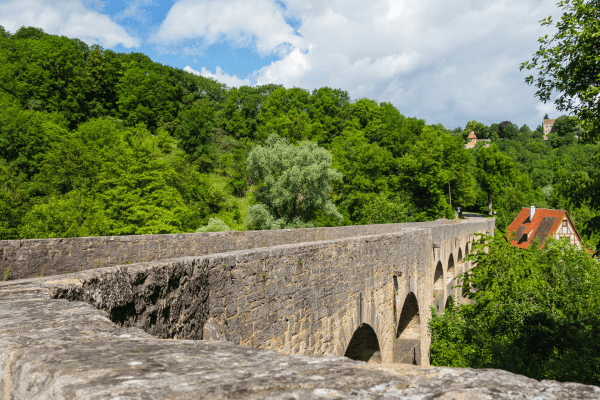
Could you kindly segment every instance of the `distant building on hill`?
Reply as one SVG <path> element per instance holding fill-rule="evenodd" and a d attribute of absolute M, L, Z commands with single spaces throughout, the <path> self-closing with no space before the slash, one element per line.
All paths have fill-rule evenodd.
<path fill-rule="evenodd" d="M 541 246 L 545 245 L 547 238 L 552 237 L 558 239 L 564 237 L 568 237 L 572 244 L 582 248 L 582 241 L 569 216 L 565 210 L 545 209 L 536 209 L 533 205 L 529 208 L 524 207 L 518 215 L 508 227 L 507 232 L 515 234 L 511 243 L 512 245 L 521 248 L 526 248 L 532 243 L 535 238 L 538 238 Z"/>
<path fill-rule="evenodd" d="M 547 137 L 548 134 L 553 131 L 553 126 L 556 120 L 557 119 L 544 119 L 543 122 L 544 140 L 548 140 Z"/>
<path fill-rule="evenodd" d="M 477 142 L 477 138 L 473 131 L 472 130 L 468 136 L 469 142 L 465 144 L 465 148 L 474 148 Z"/>
<path fill-rule="evenodd" d="M 468 136 L 469 142 L 465 144 L 465 149 L 474 148 L 478 142 L 484 142 L 483 148 L 484 147 L 489 147 L 491 140 L 489 139 L 478 139 L 475 134 L 472 130 Z"/>

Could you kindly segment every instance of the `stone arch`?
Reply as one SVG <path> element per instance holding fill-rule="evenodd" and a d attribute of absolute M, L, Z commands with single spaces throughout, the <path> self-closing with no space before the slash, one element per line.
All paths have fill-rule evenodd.
<path fill-rule="evenodd" d="M 440 300 L 443 300 L 444 289 L 443 272 L 443 267 L 441 261 L 438 261 L 434 274 L 433 289 L 433 304 L 438 304 L 439 309 L 441 302 Z"/>
<path fill-rule="evenodd" d="M 461 280 L 456 278 L 458 276 L 462 274 L 466 271 L 466 266 L 463 261 L 463 252 L 462 247 L 459 246 L 458 250 L 457 259 L 457 264 L 455 267 L 455 284 L 459 286 L 462 282 Z"/>
<path fill-rule="evenodd" d="M 383 314 L 380 310 L 387 304 L 387 299 L 382 292 L 365 292 L 360 292 L 352 299 L 348 303 L 345 315 L 341 316 L 332 317 L 331 323 L 334 337 L 333 350 L 331 353 L 342 356 L 346 353 L 355 334 L 362 327 L 361 331 L 368 330 L 362 325 L 368 325 L 369 329 L 373 329 L 379 347 L 381 360 L 387 362 L 392 362 L 393 352 L 393 344 L 395 321 L 390 324 L 386 319 L 382 318 Z M 335 321 L 342 321 L 339 325 Z"/>
<path fill-rule="evenodd" d="M 450 254 L 448 261 L 447 268 L 448 275 L 452 275 L 452 278 L 454 275 L 454 270 L 455 272 L 454 266 L 455 268 L 454 258 L 453 254 Z"/>
<path fill-rule="evenodd" d="M 450 254 L 448 261 L 446 275 L 446 295 L 452 294 L 453 292 L 453 286 L 455 286 L 455 282 L 456 270 L 453 254 Z"/>
<path fill-rule="evenodd" d="M 369 324 L 362 323 L 355 331 L 346 349 L 344 356 L 354 360 L 369 362 L 377 362 L 381 363 L 382 361 L 379 343 L 376 332 L 374 330 Z"/>
<path fill-rule="evenodd" d="M 417 298 L 413 292 L 410 292 L 405 299 L 401 313 L 396 333 L 396 339 L 394 349 L 394 362 L 420 365 L 421 359 L 421 329 L 419 307 Z"/>
<path fill-rule="evenodd" d="M 454 303 L 454 297 L 453 295 L 449 295 L 446 300 L 445 306 L 444 309 L 448 309 L 450 306 L 450 305 Z"/>

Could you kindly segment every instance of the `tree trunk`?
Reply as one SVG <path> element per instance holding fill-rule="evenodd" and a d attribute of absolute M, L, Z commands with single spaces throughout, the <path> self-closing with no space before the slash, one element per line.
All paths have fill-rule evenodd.
<path fill-rule="evenodd" d="M 492 216 L 492 196 L 491 192 L 488 192 L 488 215 Z"/>

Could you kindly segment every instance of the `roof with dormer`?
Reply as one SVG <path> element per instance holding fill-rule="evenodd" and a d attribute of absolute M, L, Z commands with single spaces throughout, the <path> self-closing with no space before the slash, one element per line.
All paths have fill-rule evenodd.
<path fill-rule="evenodd" d="M 514 246 L 526 249 L 532 243 L 535 238 L 538 238 L 542 248 L 547 238 L 554 235 L 565 215 L 568 219 L 570 224 L 573 228 L 580 242 L 581 240 L 570 219 L 567 212 L 563 210 L 536 208 L 534 214 L 533 219 L 530 219 L 531 208 L 524 207 L 518 215 L 508 227 L 506 232 L 514 233 L 514 237 L 511 243 Z"/>

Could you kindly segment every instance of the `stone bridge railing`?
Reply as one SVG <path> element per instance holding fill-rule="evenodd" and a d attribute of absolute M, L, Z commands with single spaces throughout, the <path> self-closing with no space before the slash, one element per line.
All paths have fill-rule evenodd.
<path fill-rule="evenodd" d="M 438 226 L 451 223 L 447 219 L 429 222 L 300 229 L 257 231 L 238 231 L 228 232 L 121 236 L 0 241 L 0 272 L 4 274 L 5 280 L 10 280 L 70 273 L 122 264 L 128 264 L 191 256 L 197 256 L 288 244 L 310 242 L 389 233 L 417 227 Z"/>
<path fill-rule="evenodd" d="M 427 327 L 430 306 L 436 305 L 441 311 L 451 296 L 460 301 L 453 278 L 464 271 L 462 260 L 475 233 L 492 233 L 495 221 L 481 218 L 457 223 L 453 221 L 293 230 L 175 235 L 153 235 L 133 237 L 26 240 L 0 243 L 3 266 L 11 271 L 8 277 L 23 277 L 69 271 L 67 275 L 43 277 L 30 281 L 51 291 L 52 297 L 85 302 L 107 312 L 112 321 L 123 327 L 138 327 L 159 338 L 225 340 L 236 344 L 277 350 L 284 353 L 348 355 L 356 359 L 380 358 L 384 362 L 400 362 L 427 365 L 430 340 Z M 124 264 L 100 268 L 93 267 L 119 262 Z"/>

